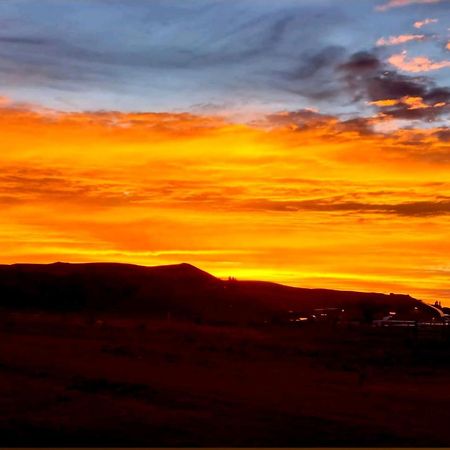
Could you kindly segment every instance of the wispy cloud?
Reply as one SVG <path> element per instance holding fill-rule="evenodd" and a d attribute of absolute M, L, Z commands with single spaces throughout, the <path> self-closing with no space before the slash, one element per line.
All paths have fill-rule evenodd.
<path fill-rule="evenodd" d="M 55 20 L 50 22 L 45 14 L 37 14 L 31 1 L 23 1 L 23 13 L 19 16 L 13 7 L 0 3 L 0 19 L 9 16 L 17 22 L 15 27 L 5 28 L 0 34 L 0 83 L 13 91 L 31 92 L 43 102 L 61 98 L 78 109 L 111 108 L 141 109 L 157 103 L 159 109 L 187 108 L 192 104 L 222 102 L 224 97 L 240 99 L 241 103 L 269 103 L 287 99 L 289 94 L 284 90 L 290 73 L 299 75 L 294 82 L 299 90 L 320 96 L 332 92 L 331 85 L 321 89 L 322 81 L 328 79 L 319 66 L 321 58 L 332 57 L 332 46 L 328 37 L 350 20 L 344 9 L 337 3 L 326 8 L 313 2 L 229 2 L 206 0 L 200 3 L 193 0 L 127 2 L 127 13 L 124 18 L 122 2 L 95 0 L 81 2 L 76 15 L 70 14 L 70 3 L 41 0 L 40 11 L 51 10 Z"/>
<path fill-rule="evenodd" d="M 425 39 L 425 35 L 416 35 L 406 34 L 408 35 L 391 36 L 387 38 L 381 38 L 377 40 L 376 45 L 379 46 L 390 46 L 403 44 L 412 41 L 421 41 Z"/>
<path fill-rule="evenodd" d="M 385 99 L 368 102 L 369 105 L 373 105 L 382 108 L 389 108 L 395 106 L 401 105 L 405 105 L 408 111 L 413 110 L 435 108 L 442 108 L 448 105 L 443 101 L 432 104 L 425 103 L 423 97 L 412 97 L 406 96 L 399 99 Z"/>
<path fill-rule="evenodd" d="M 247 202 L 246 207 L 264 210 L 285 212 L 308 211 L 335 212 L 371 213 L 386 214 L 393 214 L 405 216 L 415 216 L 421 217 L 445 215 L 450 214 L 450 200 L 421 201 L 398 203 L 385 204 L 375 203 L 365 203 L 346 200 L 342 198 L 319 199 L 302 201 L 286 201 L 260 200 Z"/>
<path fill-rule="evenodd" d="M 418 29 L 420 29 L 426 25 L 436 23 L 438 22 L 438 19 L 435 19 L 427 18 L 421 21 L 417 21 L 414 23 L 414 27 Z"/>
<path fill-rule="evenodd" d="M 391 0 L 386 3 L 378 6 L 376 8 L 377 11 L 384 12 L 391 9 L 396 8 L 405 7 L 410 5 L 419 4 L 428 4 L 439 3 L 442 1 L 446 1 L 444 0 Z"/>
<path fill-rule="evenodd" d="M 414 73 L 427 72 L 439 70 L 446 68 L 450 68 L 450 60 L 434 61 L 429 58 L 425 56 L 408 57 L 406 51 L 400 52 L 402 53 L 392 55 L 388 58 L 388 62 L 397 68 L 404 71 Z"/>

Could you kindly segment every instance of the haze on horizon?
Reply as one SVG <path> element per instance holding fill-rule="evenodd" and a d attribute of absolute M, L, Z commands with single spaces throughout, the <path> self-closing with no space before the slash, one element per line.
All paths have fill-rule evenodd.
<path fill-rule="evenodd" d="M 450 129 L 450 2 L 446 0 L 257 0 L 76 0 L 12 0 L 0 3 L 0 88 L 1 172 L 0 263 L 65 261 L 72 262 L 109 261 L 156 265 L 186 261 L 218 276 L 269 280 L 297 286 L 405 293 L 450 304 Z"/>

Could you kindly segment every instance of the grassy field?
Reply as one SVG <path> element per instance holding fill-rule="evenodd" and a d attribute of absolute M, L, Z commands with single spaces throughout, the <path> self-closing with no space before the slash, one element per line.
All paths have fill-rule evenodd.
<path fill-rule="evenodd" d="M 297 329 L 274 327 L 249 328 L 208 326 L 189 323 L 101 317 L 101 322 L 74 315 L 16 314 L 2 315 L 0 327 L 0 436 L 1 446 L 106 446 L 450 446 L 448 427 L 450 416 L 450 342 L 439 332 L 415 335 L 409 330 L 308 326 Z"/>

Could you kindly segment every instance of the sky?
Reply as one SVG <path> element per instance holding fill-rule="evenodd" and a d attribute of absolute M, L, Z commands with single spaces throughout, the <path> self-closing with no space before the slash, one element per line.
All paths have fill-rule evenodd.
<path fill-rule="evenodd" d="M 0 106 L 0 263 L 113 261 L 150 265 L 188 262 L 221 277 L 269 280 L 297 286 L 405 293 L 450 305 L 450 23 L 450 0 L 125 0 L 9 0 L 0 2 Z"/>

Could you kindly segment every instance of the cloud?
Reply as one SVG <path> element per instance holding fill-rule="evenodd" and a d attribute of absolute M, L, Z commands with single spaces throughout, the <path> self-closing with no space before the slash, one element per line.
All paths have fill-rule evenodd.
<path fill-rule="evenodd" d="M 372 72 L 377 70 L 381 68 L 382 64 L 377 56 L 369 52 L 363 51 L 362 52 L 358 52 L 352 55 L 349 60 L 340 66 L 340 68 L 345 70 L 350 73 L 354 72 L 358 75 L 365 72 Z"/>
<path fill-rule="evenodd" d="M 391 70 L 374 54 L 366 52 L 360 52 L 351 56 L 348 62 L 341 65 L 339 69 L 343 72 L 349 93 L 353 95 L 354 101 L 364 100 L 370 105 L 379 109 L 383 116 L 397 119 L 416 120 L 435 120 L 449 113 L 450 95 L 450 88 L 437 86 L 430 78 L 399 74 L 396 70 Z"/>
<path fill-rule="evenodd" d="M 421 97 L 404 97 L 399 100 L 400 103 L 402 103 L 408 107 L 408 110 L 425 109 L 433 107 L 441 107 L 441 103 L 438 103 L 434 105 L 431 105 L 424 103 L 424 99 Z"/>
<path fill-rule="evenodd" d="M 114 111 L 63 113 L 35 108 L 29 109 L 5 107 L 0 111 L 0 129 L 2 133 L 0 200 L 3 212 L 0 218 L 0 246 L 5 262 L 24 261 L 92 261 L 103 259 L 148 264 L 171 263 L 188 256 L 191 262 L 213 268 L 247 265 L 252 254 L 256 268 L 265 264 L 276 272 L 282 263 L 295 273 L 302 272 L 295 261 L 303 261 L 307 269 L 316 261 L 333 261 L 342 270 L 342 264 L 354 267 L 354 260 L 363 261 L 367 269 L 374 261 L 386 272 L 386 264 L 403 263 L 392 256 L 393 252 L 410 262 L 421 240 L 427 239 L 423 255 L 430 255 L 430 235 L 423 232 L 432 228 L 440 258 L 448 254 L 448 244 L 442 249 L 442 236 L 447 236 L 450 187 L 448 180 L 450 153 L 445 128 L 424 130 L 405 129 L 390 133 L 366 132 L 373 118 L 342 119 L 310 110 L 286 111 L 270 115 L 264 127 L 242 123 L 232 124 L 213 116 L 194 116 L 190 114 L 124 113 Z M 366 64 L 358 64 L 353 58 L 352 66 L 362 68 L 366 81 L 373 77 Z M 332 257 L 345 254 L 347 259 Z"/>
<path fill-rule="evenodd" d="M 12 103 L 12 100 L 8 97 L 4 96 L 0 96 L 0 108 L 6 107 Z"/>
<path fill-rule="evenodd" d="M 439 3 L 443 0 L 391 0 L 386 3 L 382 5 L 377 6 L 375 9 L 380 12 L 384 12 L 391 9 L 396 8 L 405 7 L 410 5 L 419 4 L 430 4 Z"/>
<path fill-rule="evenodd" d="M 301 133 L 310 130 L 316 130 L 325 139 L 335 139 L 350 133 L 362 136 L 372 135 L 374 133 L 373 126 L 377 123 L 378 119 L 371 117 L 360 117 L 349 119 L 340 119 L 336 116 L 320 113 L 316 111 L 304 109 L 295 111 L 284 111 L 273 114 L 267 115 L 264 120 L 255 122 L 254 125 L 275 129 L 282 128 L 289 130 L 291 132 Z"/>
<path fill-rule="evenodd" d="M 425 35 L 400 35 L 398 36 L 391 36 L 387 38 L 381 38 L 377 40 L 376 45 L 379 46 L 389 46 L 398 45 L 412 41 L 421 41 L 425 39 Z"/>
<path fill-rule="evenodd" d="M 285 111 L 267 115 L 262 122 L 256 122 L 256 125 L 268 125 L 272 127 L 287 127 L 293 130 L 303 130 L 326 125 L 332 121 L 337 121 L 334 116 L 322 114 L 315 111 L 303 109 L 304 110 L 290 111 Z"/>
<path fill-rule="evenodd" d="M 252 209 L 283 212 L 317 211 L 320 212 L 344 212 L 357 214 L 361 213 L 392 214 L 403 216 L 425 217 L 446 215 L 450 214 L 450 200 L 417 201 L 400 203 L 367 203 L 343 200 L 339 198 L 306 200 L 304 201 L 279 201 L 264 199 L 251 200 L 244 205 Z"/>
<path fill-rule="evenodd" d="M 340 95 L 339 88 L 339 84 L 335 77 L 335 66 L 343 61 L 347 55 L 347 51 L 343 46 L 337 45 L 328 45 L 324 44 L 321 48 L 321 37 L 314 38 L 315 34 L 309 30 L 311 34 L 299 36 L 299 39 L 305 43 L 298 49 L 292 49 L 292 54 L 288 63 L 284 65 L 277 65 L 266 72 L 267 76 L 266 81 L 270 88 L 277 91 L 287 92 L 289 94 L 295 94 L 296 97 L 302 97 L 316 103 L 324 102 L 328 103 Z"/>
<path fill-rule="evenodd" d="M 15 36 L 11 35 L 9 36 L 5 35 L 1 36 L 0 34 L 0 43 L 5 44 L 11 44 L 15 46 L 23 46 L 21 45 L 30 46 L 43 46 L 49 43 L 44 39 L 34 37 L 20 36 Z"/>
<path fill-rule="evenodd" d="M 292 89 L 305 92 L 316 98 L 325 98 L 332 93 L 335 87 L 333 83 L 324 84 L 331 74 L 332 64 L 326 64 L 340 46 L 331 46 L 327 37 L 348 20 L 340 6 L 320 7 L 288 1 L 283 4 L 247 1 L 235 3 L 212 0 L 206 0 L 200 3 L 191 0 L 175 1 L 130 2 L 124 19 L 120 1 L 104 1 L 94 0 L 81 3 L 75 16 L 68 13 L 69 5 L 42 0 L 41 10 L 51 9 L 56 20 L 51 21 L 35 11 L 31 2 L 24 2 L 22 15 L 28 20 L 20 20 L 16 27 L 4 30 L 0 35 L 0 82 L 12 90 L 27 89 L 40 98 L 50 90 L 49 98 L 54 99 L 56 95 L 69 99 L 75 105 L 96 103 L 109 108 L 126 104 L 128 109 L 158 103 L 158 109 L 178 108 L 186 110 L 189 104 L 221 102 L 224 96 L 235 96 L 244 102 L 248 99 L 278 97 Z M 0 14 L 16 16 L 10 11 L 4 13 L 0 4 Z"/>
<path fill-rule="evenodd" d="M 404 71 L 414 73 L 427 72 L 444 69 L 445 68 L 450 68 L 450 60 L 434 61 L 425 56 L 421 56 L 408 58 L 407 56 L 407 52 L 403 51 L 402 53 L 393 55 L 388 58 L 388 62 L 397 68 Z"/>
<path fill-rule="evenodd" d="M 402 100 L 394 99 L 384 99 L 380 100 L 376 100 L 368 102 L 369 106 L 370 105 L 376 106 L 381 108 L 385 107 L 389 107 L 397 105 L 402 102 L 400 101 Z"/>
<path fill-rule="evenodd" d="M 302 53 L 300 58 L 301 62 L 290 69 L 282 75 L 287 81 L 298 82 L 304 82 L 310 80 L 316 80 L 318 81 L 316 88 L 329 72 L 336 63 L 340 61 L 345 53 L 344 47 L 332 45 L 319 50 L 308 50 Z M 319 77 L 320 80 L 316 79 Z"/>
<path fill-rule="evenodd" d="M 406 96 L 399 99 L 387 99 L 368 102 L 368 104 L 376 106 L 382 108 L 387 107 L 391 107 L 401 105 L 405 105 L 409 111 L 414 110 L 420 109 L 437 108 L 445 107 L 447 104 L 444 102 L 438 102 L 432 105 L 425 103 L 423 97 L 410 97 Z"/>
<path fill-rule="evenodd" d="M 339 111 L 347 108 L 348 102 L 335 68 L 346 60 L 352 49 L 372 45 L 372 38 L 363 30 L 353 26 L 351 7 L 345 2 L 288 1 L 278 2 L 231 2 L 208 0 L 200 3 L 190 0 L 183 2 L 154 0 L 150 8 L 149 2 L 130 1 L 125 20 L 119 1 L 82 1 L 75 16 L 68 14 L 65 3 L 42 0 L 42 11 L 51 7 L 57 20 L 52 21 L 31 8 L 32 2 L 22 2 L 25 20 L 1 9 L 0 13 L 19 21 L 15 26 L 2 29 L 0 36 L 0 82 L 9 92 L 62 109 L 93 109 L 98 108 L 130 110 L 151 108 L 155 110 L 187 110 L 191 105 L 224 103 L 224 98 L 234 100 L 238 107 L 243 104 L 268 111 L 284 107 L 299 108 L 310 104 L 329 111 Z M 419 40 L 420 33 L 391 37 L 386 32 L 378 44 L 393 45 L 408 39 Z M 370 9 L 359 6 L 365 20 L 378 20 L 380 30 L 384 30 L 383 16 L 374 16 Z"/>
<path fill-rule="evenodd" d="M 360 1 L 253 1 L 127 1 L 126 16 L 120 0 L 85 0 L 67 10 L 69 2 L 26 0 L 18 9 L 29 25 L 1 29 L 0 79 L 8 95 L 31 101 L 29 95 L 38 92 L 44 102 L 60 94 L 73 109 L 101 108 L 105 111 L 66 113 L 0 98 L 0 128 L 2 135 L 0 198 L 4 214 L 0 216 L 0 249 L 5 261 L 97 260 L 103 258 L 147 264 L 171 263 L 187 254 L 194 264 L 202 261 L 206 269 L 248 266 L 267 269 L 265 276 L 273 276 L 283 265 L 301 281 L 301 271 L 341 274 L 350 267 L 368 271 L 380 266 L 379 274 L 398 274 L 405 265 L 418 265 L 447 259 L 450 249 L 444 238 L 448 234 L 450 138 L 446 127 L 428 123 L 421 129 L 408 122 L 409 128 L 381 132 L 376 124 L 387 119 L 444 120 L 448 112 L 449 94 L 444 75 L 441 79 L 401 73 L 383 61 L 384 48 L 353 55 L 354 50 L 373 46 L 373 34 L 358 25 L 374 19 L 373 28 L 388 39 L 393 25 L 413 23 L 414 18 L 395 15 L 390 22 Z M 183 102 L 220 104 L 258 99 L 264 107 L 293 109 L 268 116 L 265 124 L 231 123 L 215 115 L 147 112 L 164 109 L 158 101 L 168 99 L 166 110 L 183 111 Z M 137 92 L 127 106 L 135 112 L 122 113 L 124 95 Z M 303 109 L 306 104 L 317 107 L 322 112 Z M 76 103 L 80 96 L 90 97 L 85 103 Z M 11 2 L 0 2 L 0 12 Z M 46 14 L 50 4 L 55 16 Z"/>
<path fill-rule="evenodd" d="M 436 137 L 440 140 L 444 141 L 445 142 L 450 142 L 450 130 L 448 129 L 444 129 L 446 130 L 440 130 L 436 132 Z"/>
<path fill-rule="evenodd" d="M 414 23 L 414 27 L 419 29 L 426 25 L 434 23 L 436 23 L 439 21 L 436 19 L 427 18 L 421 21 L 417 21 Z"/>

